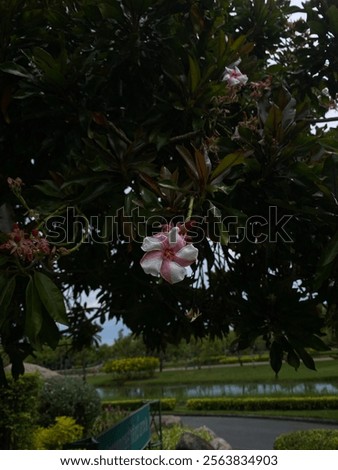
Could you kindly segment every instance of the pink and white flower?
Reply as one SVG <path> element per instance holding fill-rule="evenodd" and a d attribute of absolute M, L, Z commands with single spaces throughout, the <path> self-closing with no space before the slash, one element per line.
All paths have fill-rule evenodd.
<path fill-rule="evenodd" d="M 168 231 L 164 231 L 154 235 L 145 238 L 142 245 L 142 250 L 146 252 L 140 262 L 141 265 L 146 274 L 150 274 L 154 276 L 160 276 L 168 282 L 172 284 L 182 281 L 186 275 L 186 268 L 196 261 L 198 254 L 198 249 L 190 243 L 187 243 L 185 235 L 182 235 L 179 227 L 173 227 Z"/>
<path fill-rule="evenodd" d="M 243 85 L 247 83 L 248 79 L 247 75 L 243 74 L 239 69 L 237 66 L 235 66 L 231 68 L 226 67 L 222 77 L 222 80 L 227 82 L 230 86 Z"/>

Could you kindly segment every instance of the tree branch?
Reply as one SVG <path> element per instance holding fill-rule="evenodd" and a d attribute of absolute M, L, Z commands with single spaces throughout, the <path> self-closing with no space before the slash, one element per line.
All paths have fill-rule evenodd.
<path fill-rule="evenodd" d="M 169 142 L 172 143 L 178 143 L 186 140 L 197 136 L 198 135 L 202 132 L 202 130 L 198 130 L 196 131 L 192 131 L 185 134 L 180 135 L 170 138 Z"/>
<path fill-rule="evenodd" d="M 117 128 L 113 122 L 109 121 L 108 120 L 108 125 L 121 139 L 123 141 L 129 145 L 133 144 L 132 143 L 124 133 L 123 131 Z"/>
<path fill-rule="evenodd" d="M 320 123 L 333 122 L 337 121 L 338 123 L 338 116 L 334 117 L 324 118 L 317 119 L 313 119 L 311 118 L 305 120 L 309 121 L 311 124 Z"/>

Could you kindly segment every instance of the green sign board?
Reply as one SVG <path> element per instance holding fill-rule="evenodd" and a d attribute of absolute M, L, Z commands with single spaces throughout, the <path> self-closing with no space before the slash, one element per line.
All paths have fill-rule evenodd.
<path fill-rule="evenodd" d="M 119 450 L 135 450 L 144 449 L 151 439 L 150 418 L 150 405 L 146 404 L 118 424 L 96 438 L 98 442 L 98 448 L 104 450 L 110 450 L 114 449 Z"/>

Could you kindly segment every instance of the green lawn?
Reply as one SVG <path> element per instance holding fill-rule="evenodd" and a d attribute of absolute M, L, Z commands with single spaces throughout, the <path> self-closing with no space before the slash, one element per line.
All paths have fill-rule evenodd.
<path fill-rule="evenodd" d="M 173 370 L 160 372 L 156 372 L 154 377 L 145 381 L 132 381 L 135 386 L 143 384 L 152 385 L 172 385 L 177 383 L 190 385 L 193 384 L 198 384 L 202 385 L 228 383 L 273 383 L 277 381 L 284 383 L 310 381 L 321 381 L 338 380 L 338 361 L 335 360 L 317 361 L 317 370 L 313 371 L 302 366 L 296 371 L 286 364 L 284 364 L 277 380 L 274 373 L 269 365 L 263 364 L 228 367 L 203 367 L 202 369 L 184 370 Z M 88 382 L 97 387 L 102 387 L 112 385 L 110 376 L 105 374 L 88 376 Z"/>
<path fill-rule="evenodd" d="M 274 383 L 278 382 L 286 384 L 294 382 L 313 382 L 338 381 L 338 360 L 328 360 L 316 362 L 317 371 L 313 371 L 301 366 L 298 371 L 285 364 L 280 373 L 278 379 L 276 379 L 274 373 L 269 365 L 263 364 L 227 367 L 203 367 L 202 369 L 184 370 L 172 370 L 155 373 L 153 378 L 146 380 L 129 382 L 129 385 L 140 386 L 144 384 L 151 385 L 168 386 L 178 384 L 192 385 L 196 384 L 203 385 L 238 383 Z M 326 419 L 338 421 L 338 410 L 312 410 L 290 411 L 271 411 L 247 412 L 232 412 L 233 415 L 244 415 L 278 417 L 283 417 L 311 419 Z M 87 376 L 87 381 L 97 387 L 108 387 L 112 385 L 111 377 L 107 374 Z M 188 414 L 192 412 L 187 410 L 184 403 L 178 403 L 173 413 L 182 414 Z M 209 412 L 211 414 L 224 415 L 224 412 Z M 200 412 L 203 414 L 208 414 L 208 412 Z"/>

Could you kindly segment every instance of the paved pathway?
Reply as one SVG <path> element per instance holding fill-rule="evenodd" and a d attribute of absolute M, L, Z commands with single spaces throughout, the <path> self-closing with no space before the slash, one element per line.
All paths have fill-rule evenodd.
<path fill-rule="evenodd" d="M 181 416 L 183 424 L 194 428 L 204 425 L 214 431 L 217 436 L 225 439 L 231 445 L 233 449 L 244 450 L 272 450 L 275 438 L 280 434 L 293 431 L 320 428 L 338 429 L 338 425 L 317 423 L 292 420 L 282 420 L 257 418 L 197 416 Z"/>

